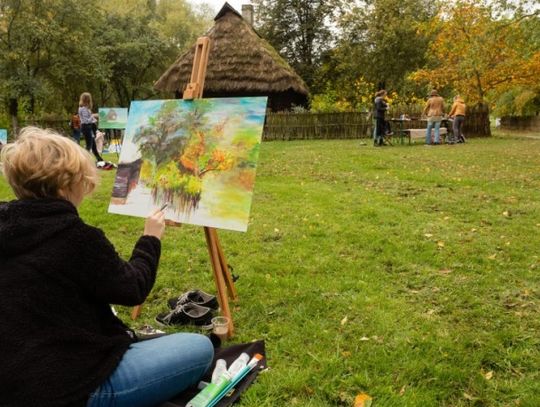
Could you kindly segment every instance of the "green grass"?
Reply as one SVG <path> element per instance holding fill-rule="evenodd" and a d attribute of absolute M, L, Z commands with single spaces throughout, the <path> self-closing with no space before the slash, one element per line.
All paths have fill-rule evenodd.
<path fill-rule="evenodd" d="M 352 141 L 272 142 L 262 144 L 249 231 L 245 233 L 218 231 L 227 259 L 240 277 L 236 284 L 240 300 L 232 306 L 237 335 L 229 343 L 265 339 L 270 367 L 244 395 L 240 406 L 351 406 L 355 395 L 364 391 L 374 398 L 374 406 L 540 406 L 540 173 L 539 168 L 540 140 L 500 136 L 489 139 L 474 139 L 465 145 L 432 147 L 400 146 L 378 149 Z M 143 309 L 142 317 L 133 324 L 128 317 L 130 309 L 120 309 L 123 319 L 137 327 L 145 323 L 155 324 L 152 318 L 166 308 L 166 298 L 193 288 L 215 291 L 202 227 L 167 228 L 158 280 Z M 99 190 L 80 207 L 84 221 L 103 229 L 124 257 L 128 258 L 137 235 L 143 230 L 143 219 L 106 214 L 114 172 L 103 172 Z M 0 198 L 13 197 L 2 180 Z"/>

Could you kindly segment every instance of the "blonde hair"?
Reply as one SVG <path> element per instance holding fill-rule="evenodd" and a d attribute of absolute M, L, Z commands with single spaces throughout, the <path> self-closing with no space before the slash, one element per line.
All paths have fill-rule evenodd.
<path fill-rule="evenodd" d="M 25 127 L 20 132 L 15 142 L 5 145 L 0 152 L 3 173 L 18 199 L 33 198 L 64 198 L 69 200 L 76 195 L 82 197 L 92 192 L 96 186 L 98 177 L 91 155 L 71 140 L 51 130 L 34 127 Z"/>
<path fill-rule="evenodd" d="M 80 95 L 79 105 L 80 107 L 84 106 L 88 108 L 90 110 L 92 110 L 93 105 L 91 93 L 85 92 Z"/>

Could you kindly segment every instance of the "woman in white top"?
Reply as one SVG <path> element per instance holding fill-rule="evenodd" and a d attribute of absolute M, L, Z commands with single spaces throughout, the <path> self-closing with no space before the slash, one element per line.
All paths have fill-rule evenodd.
<path fill-rule="evenodd" d="M 103 161 L 103 159 L 98 152 L 93 133 L 92 128 L 92 124 L 95 120 L 91 110 L 92 108 L 92 98 L 91 93 L 85 92 L 80 96 L 78 113 L 80 118 L 81 124 L 81 132 L 85 139 L 86 145 L 86 149 L 92 152 L 98 161 Z"/>

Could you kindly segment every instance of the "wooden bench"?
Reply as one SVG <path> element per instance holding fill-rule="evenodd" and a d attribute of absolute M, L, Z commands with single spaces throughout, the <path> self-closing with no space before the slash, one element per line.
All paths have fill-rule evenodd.
<path fill-rule="evenodd" d="M 403 129 L 401 135 L 397 134 L 398 138 L 399 137 L 407 138 L 410 145 L 412 140 L 416 140 L 421 139 L 419 140 L 425 141 L 427 128 L 414 128 L 412 129 Z M 444 143 L 447 135 L 448 131 L 446 127 L 441 127 L 439 132 L 441 143 Z M 432 143 L 434 138 L 434 129 L 432 129 Z"/>

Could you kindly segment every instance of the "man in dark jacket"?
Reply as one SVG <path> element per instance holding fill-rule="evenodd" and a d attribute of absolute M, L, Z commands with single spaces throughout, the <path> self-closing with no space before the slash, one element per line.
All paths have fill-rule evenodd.
<path fill-rule="evenodd" d="M 385 100 L 387 92 L 384 90 L 379 90 L 375 96 L 374 102 L 373 115 L 376 120 L 376 127 L 374 145 L 377 146 L 384 146 L 384 136 L 388 131 L 387 127 L 387 123 L 385 119 L 385 114 L 388 109 L 388 105 Z"/>
<path fill-rule="evenodd" d="M 6 145 L 1 154 L 4 174 L 19 200 L 0 204 L 0 308 L 3 312 L 0 327 L 0 403 L 3 407 L 128 406 L 149 406 L 161 403 L 199 380 L 211 363 L 213 352 L 212 344 L 205 336 L 192 334 L 177 334 L 137 343 L 127 326 L 112 313 L 109 303 L 133 306 L 143 302 L 154 284 L 161 250 L 160 240 L 164 230 L 164 215 L 158 209 L 146 220 L 144 234 L 138 239 L 129 261 L 122 260 L 101 230 L 85 224 L 78 214 L 77 207 L 95 187 L 97 175 L 91 156 L 70 140 L 55 133 L 36 128 L 24 128 L 15 143 Z"/>

